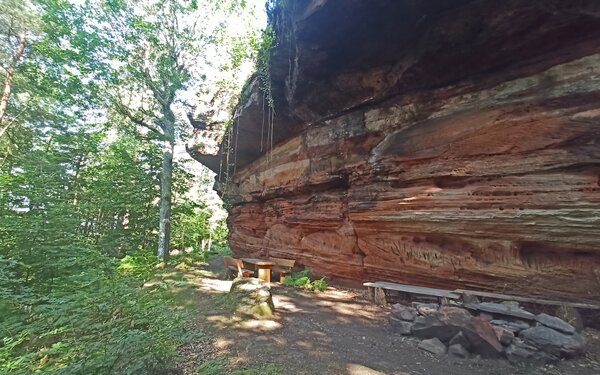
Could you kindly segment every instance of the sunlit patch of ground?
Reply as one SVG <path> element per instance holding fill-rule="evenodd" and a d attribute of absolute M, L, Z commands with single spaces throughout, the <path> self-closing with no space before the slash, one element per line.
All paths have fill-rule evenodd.
<path fill-rule="evenodd" d="M 179 372 L 184 375 L 195 374 L 274 375 L 287 374 L 376 375 L 380 374 L 411 375 L 500 375 L 508 374 L 530 375 L 596 375 L 600 374 L 593 366 L 597 357 L 593 354 L 581 360 L 565 362 L 553 367 L 515 368 L 506 361 L 490 360 L 460 360 L 445 356 L 436 357 L 417 349 L 416 339 L 392 334 L 387 321 L 389 311 L 364 300 L 362 292 L 330 288 L 320 294 L 271 284 L 276 313 L 269 319 L 257 319 L 236 313 L 237 301 L 228 294 L 232 282 L 226 279 L 224 269 L 218 268 L 223 262 L 211 261 L 208 265 L 188 267 L 166 276 L 162 280 L 178 293 L 183 306 L 194 307 L 198 328 L 212 338 L 209 345 L 198 345 L 203 354 L 198 356 L 198 350 L 181 348 L 186 360 Z"/>
<path fill-rule="evenodd" d="M 383 375 L 385 374 L 381 372 L 367 367 L 359 364 L 355 364 L 351 363 L 347 365 L 346 370 L 348 375 Z M 397 375 L 410 375 L 407 373 L 397 373 Z"/>
<path fill-rule="evenodd" d="M 226 280 L 221 280 L 212 278 L 205 277 L 201 281 L 199 289 L 207 293 L 220 293 L 229 292 L 231 287 L 232 281 Z"/>

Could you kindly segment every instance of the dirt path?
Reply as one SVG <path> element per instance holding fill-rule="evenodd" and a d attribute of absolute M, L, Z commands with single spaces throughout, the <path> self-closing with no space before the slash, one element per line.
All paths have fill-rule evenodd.
<path fill-rule="evenodd" d="M 562 362 L 556 366 L 548 366 L 541 368 L 518 368 L 503 360 L 470 359 L 462 360 L 446 356 L 436 357 L 417 349 L 417 340 L 392 333 L 387 322 L 388 310 L 374 305 L 364 299 L 360 292 L 330 288 L 324 293 L 310 293 L 286 287 L 274 286 L 272 291 L 276 308 L 276 317 L 268 320 L 243 319 L 231 314 L 232 308 L 225 297 L 230 285 L 225 279 L 221 259 L 215 259 L 191 279 L 195 289 L 192 297 L 198 308 L 197 326 L 211 337 L 212 341 L 200 340 L 181 349 L 190 360 L 182 372 L 186 374 L 219 374 L 233 371 L 237 374 L 359 374 L 464 375 L 489 374 L 600 375 L 600 355 L 596 352 L 585 358 L 575 361 Z M 198 372 L 198 364 L 208 359 L 212 359 Z"/>

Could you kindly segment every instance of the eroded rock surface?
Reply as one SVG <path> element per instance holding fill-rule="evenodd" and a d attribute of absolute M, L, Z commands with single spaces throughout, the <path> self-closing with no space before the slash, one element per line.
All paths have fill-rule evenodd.
<path fill-rule="evenodd" d="M 271 56 L 272 93 L 275 101 L 274 116 L 256 83 L 234 124 L 226 147 L 217 155 L 201 156 L 201 150 L 191 149 L 192 156 L 219 172 L 219 187 L 232 205 L 229 211 L 230 243 L 235 255 L 272 256 L 296 259 L 319 273 L 356 282 L 382 280 L 445 288 L 462 287 L 584 301 L 600 301 L 600 3 L 594 0 L 569 1 L 495 1 L 301 0 L 275 12 L 274 28 L 279 38 Z"/>

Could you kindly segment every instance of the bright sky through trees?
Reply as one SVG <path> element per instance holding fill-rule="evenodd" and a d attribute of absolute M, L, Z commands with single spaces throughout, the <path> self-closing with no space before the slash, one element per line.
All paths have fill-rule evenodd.
<path fill-rule="evenodd" d="M 0 0 L 0 91 L 0 370 L 1 374 L 158 374 L 174 367 L 177 348 L 186 337 L 185 314 L 163 287 L 140 287 L 166 265 L 158 262 L 157 245 L 162 237 L 163 251 L 173 249 L 183 257 L 204 260 L 207 251 L 226 248 L 227 229 L 207 171 L 185 153 L 183 143 L 191 128 L 186 114 L 207 115 L 219 123 L 228 120 L 242 85 L 253 69 L 254 43 L 266 21 L 263 3 L 256 1 L 207 0 Z M 163 209 L 168 197 L 168 213 Z"/>

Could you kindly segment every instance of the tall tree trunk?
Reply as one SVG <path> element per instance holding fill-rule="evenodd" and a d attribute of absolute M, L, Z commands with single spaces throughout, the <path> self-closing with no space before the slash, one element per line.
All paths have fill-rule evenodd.
<path fill-rule="evenodd" d="M 163 127 L 164 131 L 163 150 L 163 158 L 160 183 L 160 208 L 159 241 L 157 255 L 162 261 L 167 261 L 169 256 L 170 228 L 172 197 L 172 189 L 171 185 L 172 181 L 174 141 L 174 124 L 175 120 L 174 115 L 169 106 L 163 109 Z"/>
<path fill-rule="evenodd" d="M 6 125 L 2 124 L 5 116 L 6 110 L 10 96 L 11 91 L 15 73 L 17 65 L 24 53 L 25 49 L 26 42 L 25 35 L 21 34 L 19 37 L 19 43 L 17 49 L 13 55 L 11 63 L 7 70 L 7 72 L 4 84 L 2 95 L 0 99 L 0 138 L 4 133 L 10 124 Z"/>

